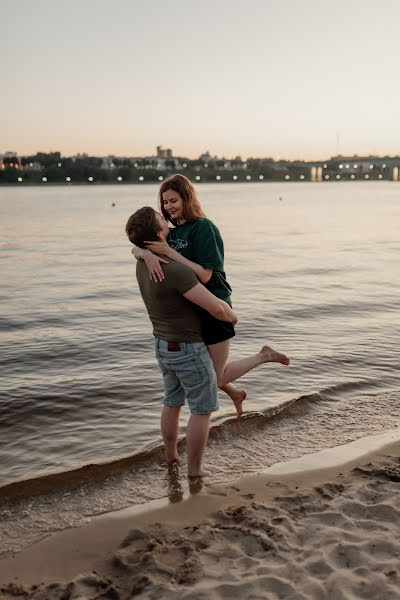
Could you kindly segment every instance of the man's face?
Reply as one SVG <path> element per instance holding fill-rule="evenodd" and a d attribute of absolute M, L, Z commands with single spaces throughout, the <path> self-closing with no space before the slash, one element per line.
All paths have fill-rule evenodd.
<path fill-rule="evenodd" d="M 158 223 L 160 227 L 160 232 L 159 230 L 158 234 L 162 233 L 166 239 L 169 233 L 169 228 L 168 223 L 161 213 L 155 211 L 157 223 Z"/>

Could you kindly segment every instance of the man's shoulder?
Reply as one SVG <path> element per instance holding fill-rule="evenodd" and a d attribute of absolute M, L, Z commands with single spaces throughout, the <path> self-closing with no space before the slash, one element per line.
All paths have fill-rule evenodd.
<path fill-rule="evenodd" d="M 179 277 L 183 276 L 196 278 L 196 276 L 192 270 L 187 266 L 178 262 L 168 259 L 170 261 L 166 264 L 162 264 L 162 267 L 167 278 L 168 277 Z"/>
<path fill-rule="evenodd" d="M 167 283 L 173 284 L 176 280 L 184 278 L 187 279 L 192 279 L 197 281 L 197 278 L 192 269 L 185 265 L 165 257 L 169 262 L 167 263 L 161 263 L 161 267 L 164 272 Z M 136 267 L 137 276 L 142 278 L 143 277 L 149 277 L 147 267 L 144 261 L 138 259 Z"/>
<path fill-rule="evenodd" d="M 172 261 L 163 265 L 165 277 L 165 285 L 183 295 L 196 286 L 199 282 L 194 272 L 187 266 L 174 261 Z"/>

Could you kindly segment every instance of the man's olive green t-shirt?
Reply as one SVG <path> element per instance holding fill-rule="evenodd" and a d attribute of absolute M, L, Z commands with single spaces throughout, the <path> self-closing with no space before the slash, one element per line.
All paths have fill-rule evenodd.
<path fill-rule="evenodd" d="M 170 341 L 193 343 L 202 341 L 200 320 L 194 305 L 182 296 L 199 283 L 197 278 L 191 269 L 186 266 L 173 261 L 161 265 L 164 272 L 165 278 L 163 282 L 155 282 L 150 280 L 148 270 L 143 260 L 137 260 L 136 274 L 142 298 L 153 326 L 153 333 L 155 338 Z"/>
<path fill-rule="evenodd" d="M 224 247 L 222 238 L 220 232 L 213 222 L 206 218 L 200 218 L 191 222 L 186 222 L 171 229 L 167 240 L 169 245 L 187 259 L 201 265 L 202 267 L 213 270 L 213 274 L 209 281 L 205 285 L 209 291 L 219 298 L 223 299 L 230 304 L 231 288 L 229 284 L 226 280 L 226 276 L 224 270 Z"/>

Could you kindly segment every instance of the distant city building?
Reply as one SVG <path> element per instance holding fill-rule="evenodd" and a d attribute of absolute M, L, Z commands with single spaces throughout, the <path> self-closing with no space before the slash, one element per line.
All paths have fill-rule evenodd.
<path fill-rule="evenodd" d="M 173 150 L 169 148 L 167 149 L 163 149 L 162 146 L 157 146 L 157 155 L 156 153 L 157 158 L 172 158 L 173 154 L 172 151 Z"/>
<path fill-rule="evenodd" d="M 22 168 L 27 171 L 41 171 L 43 167 L 42 166 L 38 161 L 32 161 L 30 162 L 24 162 L 23 166 Z"/>
<path fill-rule="evenodd" d="M 104 169 L 111 169 L 115 167 L 115 163 L 116 159 L 115 156 L 109 156 L 105 157 L 102 157 L 102 161 L 101 168 Z"/>
<path fill-rule="evenodd" d="M 340 170 L 361 171 L 366 172 L 371 170 L 374 168 L 385 168 L 392 165 L 393 163 L 398 164 L 398 159 L 388 157 L 366 156 L 359 156 L 355 155 L 351 156 L 345 156 L 340 155 L 331 157 L 330 161 L 336 164 Z"/>
<path fill-rule="evenodd" d="M 81 153 L 83 154 L 78 153 L 78 154 L 71 157 L 72 162 L 76 162 L 77 160 L 86 159 L 88 158 L 88 154 L 86 153 Z"/>
<path fill-rule="evenodd" d="M 213 160 L 213 158 L 209 151 L 206 151 L 206 152 L 200 155 L 199 160 L 204 162 L 208 162 L 212 160 Z"/>
<path fill-rule="evenodd" d="M 6 151 L 1 157 L 1 168 L 3 169 L 8 168 L 12 168 L 17 169 L 21 168 L 21 161 L 19 157 L 17 156 L 17 152 L 13 151 Z"/>

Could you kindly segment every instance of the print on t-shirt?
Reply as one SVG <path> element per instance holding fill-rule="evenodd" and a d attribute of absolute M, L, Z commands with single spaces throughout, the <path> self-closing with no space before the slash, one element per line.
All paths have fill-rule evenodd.
<path fill-rule="evenodd" d="M 179 238 L 175 239 L 177 240 L 171 239 L 168 240 L 170 246 L 175 250 L 179 252 L 182 249 L 186 248 L 188 245 L 188 241 Z"/>

